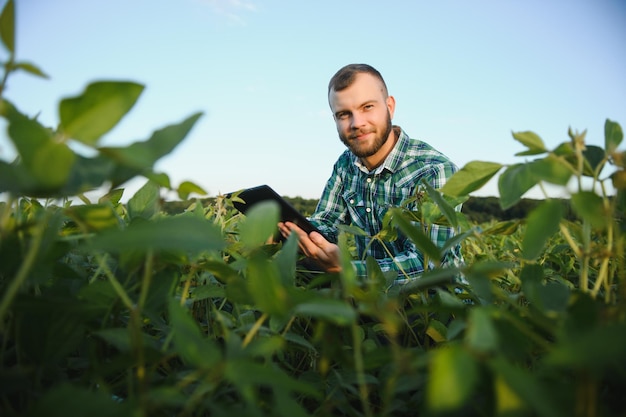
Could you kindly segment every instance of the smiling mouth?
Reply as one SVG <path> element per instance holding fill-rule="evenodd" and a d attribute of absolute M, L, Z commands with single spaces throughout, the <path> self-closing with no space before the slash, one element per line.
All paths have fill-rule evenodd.
<path fill-rule="evenodd" d="M 357 140 L 362 140 L 368 135 L 372 133 L 373 132 L 358 132 L 350 136 L 350 139 Z"/>

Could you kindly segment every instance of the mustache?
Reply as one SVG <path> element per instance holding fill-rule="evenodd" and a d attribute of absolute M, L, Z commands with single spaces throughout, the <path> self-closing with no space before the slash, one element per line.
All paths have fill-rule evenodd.
<path fill-rule="evenodd" d="M 375 132 L 375 130 L 369 129 L 358 129 L 353 131 L 347 136 L 349 140 L 350 139 L 355 139 L 359 136 L 365 134 L 367 134 Z"/>

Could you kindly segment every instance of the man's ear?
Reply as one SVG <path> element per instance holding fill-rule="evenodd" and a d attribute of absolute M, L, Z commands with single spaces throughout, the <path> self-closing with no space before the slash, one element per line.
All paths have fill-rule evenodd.
<path fill-rule="evenodd" d="M 393 119 L 395 108 L 395 98 L 392 96 L 388 96 L 386 100 L 386 104 L 388 108 L 389 114 L 391 119 Z"/>

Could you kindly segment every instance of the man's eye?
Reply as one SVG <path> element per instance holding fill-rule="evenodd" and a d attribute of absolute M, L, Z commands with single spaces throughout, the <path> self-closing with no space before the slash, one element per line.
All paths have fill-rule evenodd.
<path fill-rule="evenodd" d="M 364 106 L 364 109 L 367 110 L 371 110 L 374 106 L 373 104 L 368 104 Z"/>
<path fill-rule="evenodd" d="M 348 113 L 338 113 L 336 117 L 338 118 L 336 119 L 340 119 L 342 120 L 347 118 L 348 117 Z"/>

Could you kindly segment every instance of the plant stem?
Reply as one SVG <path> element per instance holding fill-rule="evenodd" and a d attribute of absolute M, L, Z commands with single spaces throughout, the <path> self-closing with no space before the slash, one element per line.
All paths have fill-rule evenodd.
<path fill-rule="evenodd" d="M 364 413 L 366 417 L 373 417 L 372 413 L 369 407 L 368 400 L 369 395 L 365 379 L 364 368 L 362 353 L 361 339 L 360 338 L 359 327 L 357 323 L 352 323 L 352 333 L 354 348 L 354 356 L 355 368 L 357 375 L 357 379 L 359 386 L 360 397 Z"/>
<path fill-rule="evenodd" d="M 15 277 L 9 285 L 0 303 L 0 333 L 4 333 L 5 317 L 14 298 L 26 280 L 33 266 L 43 239 L 43 237 L 47 222 L 42 220 L 38 224 L 32 236 L 32 240 L 27 253 Z"/>
<path fill-rule="evenodd" d="M 258 332 L 262 325 L 269 316 L 267 313 L 263 313 L 261 317 L 257 320 L 251 329 L 246 335 L 242 343 L 242 347 L 246 347 L 252 340 L 254 337 Z"/>
<path fill-rule="evenodd" d="M 134 304 L 125 291 L 123 287 L 107 266 L 105 264 L 105 258 L 97 253 L 96 258 L 99 264 L 110 283 L 116 293 L 120 298 L 125 306 L 132 312 L 134 308 Z"/>

